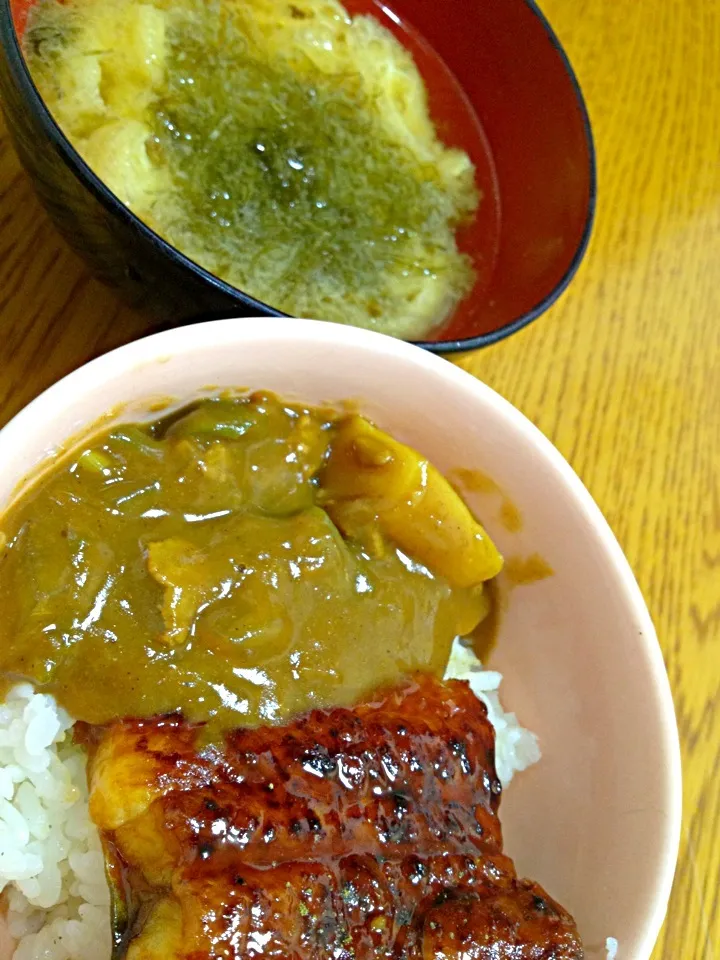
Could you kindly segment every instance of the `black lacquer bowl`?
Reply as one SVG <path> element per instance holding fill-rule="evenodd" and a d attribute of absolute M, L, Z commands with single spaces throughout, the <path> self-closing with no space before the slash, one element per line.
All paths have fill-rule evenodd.
<path fill-rule="evenodd" d="M 438 0 L 394 0 L 392 19 L 378 0 L 347 0 L 351 12 L 370 7 L 401 37 L 422 37 L 414 52 L 430 88 L 431 110 L 435 111 L 450 88 L 433 90 L 428 70 L 440 59 L 479 120 L 483 155 L 473 155 L 483 196 L 480 213 L 488 227 L 486 248 L 478 253 L 479 282 L 438 336 L 421 344 L 436 353 L 451 353 L 488 345 L 520 329 L 545 311 L 569 284 L 587 247 L 595 206 L 595 159 L 588 117 L 577 81 L 556 36 L 532 0 L 452 0 L 438 17 Z M 54 121 L 32 81 L 17 38 L 33 0 L 0 0 L 0 97 L 13 142 L 41 200 L 60 231 L 96 275 L 148 316 L 148 330 L 224 315 L 280 316 L 284 314 L 211 275 L 154 233 L 108 190 L 79 156 Z"/>

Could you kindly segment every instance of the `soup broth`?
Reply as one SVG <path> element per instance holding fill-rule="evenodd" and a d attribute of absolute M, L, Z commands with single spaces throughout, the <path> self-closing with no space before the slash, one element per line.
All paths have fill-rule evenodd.
<path fill-rule="evenodd" d="M 32 73 L 57 120 L 91 167 L 136 214 L 189 257 L 242 290 L 292 315 L 316 317 L 373 328 L 405 338 L 422 338 L 443 323 L 474 283 L 471 258 L 458 249 L 455 232 L 474 218 L 479 201 L 473 165 L 466 153 L 443 145 L 432 123 L 424 82 L 408 50 L 372 15 L 351 15 L 335 0 L 152 0 L 143 4 L 133 0 L 41 0 L 31 11 L 23 43 Z"/>

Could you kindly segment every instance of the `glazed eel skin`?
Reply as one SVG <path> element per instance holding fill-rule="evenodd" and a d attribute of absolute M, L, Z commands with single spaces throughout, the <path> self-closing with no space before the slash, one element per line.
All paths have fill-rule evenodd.
<path fill-rule="evenodd" d="M 286 726 L 234 731 L 223 749 L 197 750 L 198 730 L 175 715 L 148 721 L 119 721 L 102 730 L 91 757 L 91 815 L 101 831 L 114 895 L 114 957 L 130 960 L 195 960 L 264 957 L 302 960 L 364 960 L 377 957 L 417 960 L 572 960 L 585 956 L 573 918 L 537 884 L 517 877 L 512 861 L 503 854 L 498 808 L 501 790 L 494 766 L 494 734 L 483 705 L 464 682 L 418 677 L 412 684 L 351 709 L 315 711 Z"/>

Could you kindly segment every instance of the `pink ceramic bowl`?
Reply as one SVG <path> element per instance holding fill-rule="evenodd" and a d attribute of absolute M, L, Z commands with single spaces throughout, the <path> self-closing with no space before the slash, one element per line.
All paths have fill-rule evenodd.
<path fill-rule="evenodd" d="M 126 418 L 159 397 L 193 398 L 209 385 L 261 388 L 312 403 L 352 400 L 385 430 L 418 448 L 446 473 L 462 466 L 492 477 L 500 491 L 469 492 L 466 497 L 508 558 L 539 554 L 555 571 L 549 578 L 524 586 L 501 585 L 506 607 L 491 665 L 504 673 L 504 704 L 540 736 L 542 761 L 515 779 L 504 796 L 501 810 L 507 849 L 521 872 L 537 880 L 575 915 L 590 958 L 604 957 L 606 937 L 618 939 L 620 960 L 648 960 L 665 912 L 677 855 L 681 807 L 681 778 L 677 729 L 667 677 L 652 622 L 630 568 L 603 516 L 567 462 L 525 417 L 483 383 L 441 359 L 402 342 L 352 328 L 311 321 L 219 321 L 177 329 L 123 347 L 74 372 L 34 401 L 0 432 L 0 507 L 8 503 L 22 479 L 69 439 L 120 404 Z M 510 533 L 502 519 L 504 502 L 510 501 L 522 517 L 521 529 Z"/>

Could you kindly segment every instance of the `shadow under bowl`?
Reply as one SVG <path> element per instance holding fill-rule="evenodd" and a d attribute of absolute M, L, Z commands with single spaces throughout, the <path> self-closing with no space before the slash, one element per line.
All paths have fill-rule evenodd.
<path fill-rule="evenodd" d="M 596 179 L 594 150 L 588 116 L 578 83 L 559 41 L 533 0 L 452 0 L 452 15 L 439 16 L 437 0 L 392 0 L 392 15 L 380 0 L 350 0 L 345 4 L 352 13 L 371 10 L 410 47 L 429 87 L 431 112 L 447 142 L 468 150 L 476 166 L 478 184 L 483 193 L 475 235 L 482 233 L 481 245 L 472 249 L 478 279 L 475 287 L 444 328 L 421 345 L 436 353 L 451 353 L 487 346 L 517 331 L 544 312 L 568 286 L 586 251 L 594 216 Z M 120 201 L 88 167 L 54 121 L 31 78 L 18 38 L 33 0 L 0 0 L 0 98 L 13 142 L 44 206 L 71 247 L 84 259 L 93 273 L 148 316 L 148 330 L 234 314 L 280 317 L 283 313 L 213 276 L 151 230 Z M 461 121 L 469 109 L 477 121 L 475 135 Z"/>

